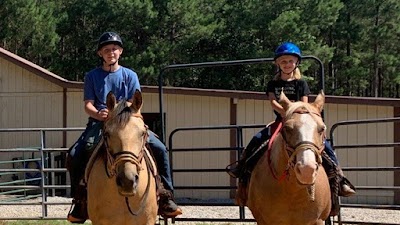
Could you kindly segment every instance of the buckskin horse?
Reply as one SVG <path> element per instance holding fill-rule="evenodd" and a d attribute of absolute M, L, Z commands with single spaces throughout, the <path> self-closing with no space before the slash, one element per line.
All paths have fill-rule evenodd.
<path fill-rule="evenodd" d="M 330 190 L 327 175 L 324 169 L 321 165 L 321 153 L 324 148 L 324 143 L 326 128 L 321 115 L 325 99 L 323 91 L 321 91 L 313 103 L 295 102 L 290 102 L 282 92 L 279 101 L 286 112 L 282 127 L 271 146 L 261 158 L 253 170 L 248 188 L 248 199 L 247 204 L 253 215 L 259 225 L 305 225 L 324 224 L 324 220 L 328 218 L 331 207 L 331 203 Z"/>
<path fill-rule="evenodd" d="M 147 127 L 144 122 L 141 114 L 142 100 L 141 92 L 136 91 L 133 98 L 133 102 L 129 107 L 126 101 L 117 102 L 115 97 L 111 92 L 107 96 L 107 107 L 109 111 L 108 119 L 104 122 L 103 133 L 103 150 L 99 150 L 99 156 L 92 160 L 90 168 L 86 170 L 87 185 L 88 191 L 88 211 L 89 217 L 94 225 L 107 225 L 111 224 L 126 225 L 154 225 L 157 217 L 157 200 L 154 173 L 150 168 L 155 168 L 154 163 L 146 150 L 145 145 L 147 138 Z"/>

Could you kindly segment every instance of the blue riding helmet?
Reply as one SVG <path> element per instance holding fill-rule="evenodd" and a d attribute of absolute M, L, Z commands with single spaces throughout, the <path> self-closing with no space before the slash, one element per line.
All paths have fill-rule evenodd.
<path fill-rule="evenodd" d="M 292 55 L 298 57 L 299 61 L 299 63 L 302 57 L 300 48 L 295 44 L 290 42 L 286 42 L 282 44 L 275 50 L 275 54 L 274 59 L 275 60 L 281 56 L 286 55 Z"/>
<path fill-rule="evenodd" d="M 121 46 L 119 47 L 123 47 L 122 39 L 120 37 L 117 33 L 111 32 L 104 32 L 100 37 L 98 41 L 98 46 L 97 50 L 99 50 L 104 46 L 110 44 L 115 44 Z"/>

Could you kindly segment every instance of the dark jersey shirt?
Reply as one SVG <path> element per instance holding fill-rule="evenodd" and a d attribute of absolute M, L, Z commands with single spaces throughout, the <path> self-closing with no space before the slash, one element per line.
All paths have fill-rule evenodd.
<path fill-rule="evenodd" d="M 310 94 L 310 90 L 308 85 L 306 81 L 301 79 L 299 80 L 286 81 L 282 80 L 272 80 L 268 82 L 267 87 L 267 95 L 271 92 L 275 94 L 275 95 L 278 101 L 280 96 L 282 89 L 288 99 L 294 102 L 300 100 L 302 96 L 307 96 Z M 279 113 L 274 110 L 274 112 L 280 119 L 280 117 Z"/>

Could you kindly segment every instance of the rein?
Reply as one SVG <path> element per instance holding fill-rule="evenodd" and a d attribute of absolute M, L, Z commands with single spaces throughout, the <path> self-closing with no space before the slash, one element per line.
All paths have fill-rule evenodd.
<path fill-rule="evenodd" d="M 116 175 L 116 169 L 119 164 L 127 162 L 134 164 L 137 167 L 138 173 L 142 170 L 141 163 L 144 157 L 146 163 L 147 173 L 147 182 L 145 191 L 144 196 L 141 201 L 139 209 L 133 212 L 130 206 L 128 197 L 125 197 L 125 201 L 128 209 L 130 213 L 134 216 L 138 216 L 143 209 L 145 204 L 143 204 L 147 199 L 149 193 L 150 185 L 150 167 L 149 167 L 151 163 L 148 155 L 144 153 L 145 149 L 145 145 L 148 138 L 148 132 L 146 132 L 142 140 L 142 145 L 140 149 L 139 156 L 129 151 L 123 150 L 114 154 L 111 154 L 111 149 L 108 143 L 108 136 L 104 135 L 105 139 L 104 140 L 104 144 L 106 148 L 107 159 L 106 160 L 106 172 L 108 177 L 111 178 Z M 143 118 L 141 114 L 135 113 L 130 116 L 140 118 L 143 120 Z M 146 130 L 149 128 L 145 125 Z"/>

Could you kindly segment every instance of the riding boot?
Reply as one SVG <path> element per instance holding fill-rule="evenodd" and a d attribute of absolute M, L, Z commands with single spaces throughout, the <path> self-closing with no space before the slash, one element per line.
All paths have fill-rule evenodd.
<path fill-rule="evenodd" d="M 258 161 L 261 156 L 263 152 L 264 151 L 258 151 L 256 152 L 260 147 L 262 143 L 262 139 L 257 137 L 255 135 L 244 150 L 239 160 L 236 162 L 227 166 L 226 170 L 229 175 L 234 178 L 238 178 L 241 180 L 249 180 L 247 179 L 243 179 L 246 175 L 250 175 L 253 168 Z"/>
<path fill-rule="evenodd" d="M 171 217 L 175 217 L 182 214 L 182 210 L 176 203 L 173 197 L 172 191 L 173 187 L 168 154 L 166 147 L 158 138 L 154 133 L 150 131 L 147 143 L 156 162 L 161 182 L 159 182 L 159 186 L 158 190 L 159 196 L 159 209 L 158 214 L 166 218 Z"/>
<path fill-rule="evenodd" d="M 249 179 L 251 172 L 265 151 L 267 147 L 268 142 L 273 134 L 276 132 L 281 122 L 282 121 L 278 119 L 273 122 L 269 124 L 263 129 L 255 135 L 253 137 L 249 143 L 244 150 L 239 160 L 227 166 L 226 170 L 229 175 L 234 178 L 239 178 L 239 182 L 244 184 L 245 186 Z"/>
<path fill-rule="evenodd" d="M 86 165 L 86 158 L 83 153 L 75 155 L 75 157 L 67 156 L 71 157 L 69 170 L 71 183 L 71 195 L 73 198 L 71 208 L 66 219 L 72 223 L 84 223 L 88 219 L 87 206 L 87 192 L 86 185 L 83 178 Z"/>
<path fill-rule="evenodd" d="M 82 224 L 88 219 L 87 204 L 87 193 L 86 186 L 82 183 L 81 183 L 75 188 L 75 192 L 71 207 L 67 217 L 67 220 L 72 223 L 77 223 Z"/>
<path fill-rule="evenodd" d="M 339 191 L 338 195 L 340 196 L 347 197 L 357 194 L 356 193 L 354 185 L 352 185 L 350 181 L 345 177 L 343 172 L 341 168 L 339 167 L 338 166 L 339 173 L 339 177 L 340 181 L 339 186 Z"/>
<path fill-rule="evenodd" d="M 248 161 L 251 156 L 253 156 L 254 152 L 260 145 L 261 139 L 257 136 L 261 136 L 260 132 L 259 134 L 255 135 L 243 151 L 241 155 L 239 160 L 227 166 L 226 170 L 229 175 L 234 178 L 239 178 L 239 179 L 243 178 L 243 177 L 248 170 L 247 166 L 249 165 Z"/>
<path fill-rule="evenodd" d="M 158 214 L 164 217 L 168 218 L 175 217 L 182 214 L 182 209 L 175 203 L 172 192 L 168 190 L 164 189 L 160 191 L 159 198 L 159 209 Z"/>
<path fill-rule="evenodd" d="M 338 194 L 339 196 L 348 197 L 353 195 L 356 194 L 355 189 L 355 188 L 351 183 L 345 176 L 339 164 L 338 160 L 331 144 L 329 140 L 325 140 L 324 144 L 325 146 L 325 151 L 324 151 L 329 158 L 330 159 L 323 160 L 323 165 L 326 171 L 329 173 L 330 169 L 337 171 L 337 175 L 339 180 L 339 187 Z M 326 160 L 330 160 L 329 164 Z"/>
<path fill-rule="evenodd" d="M 227 170 L 226 168 L 228 174 L 232 177 L 235 178 L 241 178 L 245 170 L 245 163 L 247 159 L 246 158 L 246 149 L 245 149 L 240 159 L 236 162 L 230 165 L 228 165 Z"/>

